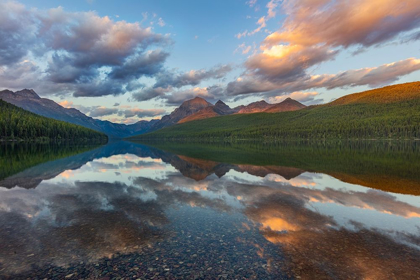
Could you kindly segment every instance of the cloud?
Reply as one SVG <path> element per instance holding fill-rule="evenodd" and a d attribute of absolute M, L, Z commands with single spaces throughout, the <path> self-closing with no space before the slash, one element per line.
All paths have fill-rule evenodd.
<path fill-rule="evenodd" d="M 221 86 L 217 85 L 206 87 L 198 87 L 190 88 L 182 90 L 165 90 L 165 94 L 158 96 L 159 99 L 164 100 L 167 105 L 174 106 L 178 106 L 186 100 L 191 99 L 195 97 L 200 97 L 205 99 L 210 102 L 215 103 L 216 101 L 225 97 L 225 91 Z"/>
<path fill-rule="evenodd" d="M 65 108 L 72 108 L 74 105 L 72 101 L 64 100 L 64 101 L 57 103 L 60 105 Z"/>
<path fill-rule="evenodd" d="M 159 17 L 158 22 L 157 24 L 162 27 L 166 25 L 165 21 L 161 18 L 160 19 Z"/>
<path fill-rule="evenodd" d="M 271 45 L 286 42 L 293 44 L 309 46 L 319 44 L 325 44 L 332 47 L 359 45 L 366 47 L 383 43 L 392 39 L 404 32 L 420 27 L 420 22 L 419 17 L 420 7 L 417 0 L 412 0 L 402 1 L 398 0 L 380 0 L 366 1 L 362 0 L 348 1 L 316 0 L 317 1 L 305 0 L 287 0 L 283 2 L 282 8 L 288 16 L 280 30 L 269 35 L 263 43 Z"/>
<path fill-rule="evenodd" d="M 267 26 L 266 22 L 271 19 L 275 17 L 277 12 L 277 9 L 281 1 L 279 0 L 272 0 L 268 2 L 266 6 L 268 10 L 267 11 L 267 15 L 260 17 L 257 22 L 258 27 L 252 31 L 248 32 L 248 30 L 245 30 L 244 32 L 236 34 L 235 37 L 239 39 L 243 37 L 250 36 L 251 36 L 259 32 L 264 28 Z M 252 1 L 247 2 L 247 4 L 251 7 L 255 6 L 256 1 L 250 0 Z"/>
<path fill-rule="evenodd" d="M 253 7 L 257 2 L 257 0 L 250 0 L 245 3 L 250 7 Z"/>
<path fill-rule="evenodd" d="M 149 109 L 143 109 L 136 108 L 132 109 L 128 109 L 123 111 L 121 111 L 117 114 L 122 115 L 126 118 L 130 118 L 136 116 L 140 118 L 147 117 L 152 117 L 159 116 L 165 114 L 165 110 L 161 109 L 153 109 L 147 110 Z"/>
<path fill-rule="evenodd" d="M 128 59 L 123 65 L 114 68 L 109 74 L 110 78 L 117 80 L 121 79 L 134 78 L 136 79 L 142 76 L 151 76 L 159 72 L 162 68 L 165 61 L 169 55 L 169 53 L 158 50 L 150 51 L 143 55 L 138 55 Z"/>
<path fill-rule="evenodd" d="M 1 82 L 13 85 L 10 81 L 13 76 L 17 80 L 25 79 L 19 86 L 37 84 L 37 88 L 44 94 L 67 94 L 72 93 L 76 96 L 91 96 L 116 95 L 131 91 L 136 80 L 143 76 L 151 76 L 160 71 L 169 54 L 161 49 L 172 42 L 167 35 L 155 34 L 150 27 L 144 27 L 138 22 L 115 21 L 106 16 L 101 18 L 94 12 L 67 12 L 61 7 L 46 10 L 36 9 L 29 9 L 21 4 L 14 2 L 0 2 L 0 63 L 2 67 L 0 74 L 13 71 L 9 76 L 2 75 Z M 31 61 L 33 67 L 21 67 L 24 61 Z"/>
<path fill-rule="evenodd" d="M 366 85 L 373 87 L 385 85 L 398 80 L 401 77 L 416 71 L 420 70 L 420 59 L 410 58 L 408 59 L 399 61 L 378 66 L 340 72 L 336 74 L 308 75 L 304 72 L 300 72 L 300 78 L 295 80 L 285 78 L 276 80 L 276 77 L 269 79 L 256 75 L 247 75 L 234 81 L 229 83 L 226 89 L 226 94 L 235 96 L 244 94 L 259 93 L 264 93 L 269 96 L 274 96 L 280 93 L 287 94 L 296 91 L 302 91 L 317 88 L 321 88 L 332 89 L 342 87 L 362 86 Z"/>
<path fill-rule="evenodd" d="M 221 79 L 232 70 L 232 65 L 220 65 L 209 69 L 193 70 L 180 73 L 174 70 L 172 71 L 163 71 L 155 76 L 156 81 L 153 87 L 148 87 L 137 91 L 133 94 L 133 98 L 138 101 L 142 101 L 152 99 L 158 97 L 163 99 L 176 101 L 180 96 L 193 96 L 194 91 L 197 91 L 197 87 L 179 91 L 175 90 L 187 86 L 197 86 L 203 81 L 211 79 Z M 172 101 L 168 103 L 173 103 Z"/>
<path fill-rule="evenodd" d="M 255 93 L 268 97 L 273 97 L 282 94 L 286 95 L 296 91 L 305 91 L 316 88 L 334 89 L 332 88 L 365 85 L 373 87 L 389 84 L 410 73 L 419 70 L 418 59 L 412 58 L 384 65 L 354 70 L 349 70 L 334 74 L 311 75 L 309 71 L 324 62 L 333 60 L 342 50 L 351 47 L 358 47 L 359 51 L 393 41 L 398 40 L 402 43 L 419 39 L 418 30 L 420 23 L 419 15 L 420 7 L 417 1 L 381 0 L 368 1 L 358 0 L 354 1 L 312 0 L 286 0 L 281 3 L 281 7 L 286 17 L 279 30 L 267 36 L 260 46 L 259 51 L 248 57 L 244 64 L 245 70 L 237 80 L 227 84 L 226 94 L 237 98 L 241 95 Z M 268 10 L 267 15 L 259 20 L 259 27 L 264 26 L 266 20 L 276 16 L 276 10 L 281 2 L 271 1 L 267 6 Z M 251 33 L 247 31 L 236 35 L 240 38 Z M 236 51 L 244 49 L 245 45 L 240 45 Z"/>
<path fill-rule="evenodd" d="M 420 70 L 420 59 L 410 58 L 408 59 L 375 67 L 358 69 L 359 70 L 349 70 L 333 75 L 324 75 L 320 76 L 321 80 L 319 83 L 325 88 L 330 89 L 347 86 L 352 86 L 367 85 L 374 87 L 384 85 L 398 80 L 402 76 L 406 75 L 415 71 Z"/>
<path fill-rule="evenodd" d="M 197 87 L 193 88 L 179 91 L 174 91 L 170 93 L 172 94 L 165 96 L 160 96 L 160 98 L 165 100 L 167 105 L 178 105 L 185 101 L 186 100 L 191 99 L 195 97 L 201 97 L 209 100 L 213 99 L 213 97 L 209 91 L 208 88 L 204 88 Z"/>
<path fill-rule="evenodd" d="M 269 102 L 272 103 L 278 103 L 283 101 L 287 98 L 291 98 L 300 102 L 307 103 L 312 103 L 319 94 L 319 93 L 315 91 L 305 92 L 297 91 L 286 95 L 274 96 L 269 98 Z"/>
<path fill-rule="evenodd" d="M 1 250 L 0 259 L 7 261 L 6 270 L 10 274 L 23 272 L 29 270 L 35 266 L 40 267 L 47 265 L 65 266 L 74 261 L 74 252 L 78 251 L 78 258 L 87 264 L 117 253 L 139 253 L 142 249 L 142 245 L 147 246 L 161 241 L 168 236 L 164 226 L 169 222 L 163 211 L 167 206 L 159 204 L 155 201 L 145 201 L 141 199 L 142 191 L 138 188 L 120 183 L 90 182 L 77 182 L 73 184 L 60 183 L 60 191 L 56 191 L 58 184 L 47 184 L 43 186 L 43 191 L 17 188 L 0 197 L 1 206 L 6 205 L 13 201 L 11 211 L 0 211 L 0 222 L 6 227 L 12 227 L 11 221 L 18 222 L 20 226 L 14 226 L 15 231 L 0 231 L 1 240 L 11 245 L 5 250 Z M 24 243 L 16 243 L 16 235 L 21 236 Z M 53 244 L 60 244 L 60 250 L 51 250 Z M 28 254 L 35 254 L 38 258 L 27 258 Z M 68 242 L 68 236 L 74 236 L 73 242 Z M 29 242 L 35 238 L 38 242 Z M 85 221 L 90 221 L 87 225 Z"/>
<path fill-rule="evenodd" d="M 182 73 L 178 73 L 174 71 L 168 71 L 163 73 L 157 77 L 157 82 L 155 83 L 155 87 L 165 87 L 172 86 L 170 87 L 180 88 L 184 86 L 196 86 L 201 82 L 205 80 L 212 79 L 219 79 L 223 78 L 226 74 L 232 70 L 231 65 L 220 65 L 209 69 L 193 70 L 186 72 Z"/>
<path fill-rule="evenodd" d="M 109 108 L 102 106 L 95 106 L 87 107 L 79 105 L 75 105 L 72 101 L 65 100 L 59 103 L 62 106 L 66 108 L 75 108 L 90 116 L 94 118 L 98 118 L 106 116 L 113 115 L 123 116 L 126 120 L 122 120 L 118 118 L 113 118 L 113 121 L 120 123 L 121 121 L 125 123 L 133 123 L 138 121 L 138 118 L 153 117 L 160 116 L 166 113 L 164 109 L 149 109 L 131 108 L 131 106 L 120 106 L 118 102 L 113 105 L 114 108 Z"/>
<path fill-rule="evenodd" d="M 166 88 L 158 87 L 156 88 L 146 88 L 138 91 L 133 94 L 132 97 L 137 101 L 144 101 L 152 99 L 159 96 L 163 95 L 171 90 L 170 88 Z"/>
<path fill-rule="evenodd" d="M 236 52 L 241 51 L 242 54 L 246 54 L 250 52 L 252 48 L 252 46 L 248 46 L 244 43 L 241 44 L 235 49 L 234 53 L 238 53 Z"/>
<path fill-rule="evenodd" d="M 329 60 L 335 56 L 337 52 L 329 49 L 323 46 L 318 46 L 304 47 L 296 45 L 276 45 L 250 57 L 245 63 L 246 68 L 253 74 L 259 76 L 275 81 L 286 81 L 295 79 L 304 76 L 307 68 L 320 63 L 324 61 Z"/>
<path fill-rule="evenodd" d="M 114 108 L 99 107 L 95 107 L 90 110 L 89 115 L 91 117 L 101 117 L 118 113 L 118 109 Z"/>
<path fill-rule="evenodd" d="M 36 38 L 35 34 L 36 28 L 34 28 L 35 19 L 31 17 L 30 13 L 22 4 L 15 2 L 7 2 L 1 1 L 0 6 L 0 65 L 8 65 L 19 62 L 24 57 L 28 51 L 28 47 Z"/>

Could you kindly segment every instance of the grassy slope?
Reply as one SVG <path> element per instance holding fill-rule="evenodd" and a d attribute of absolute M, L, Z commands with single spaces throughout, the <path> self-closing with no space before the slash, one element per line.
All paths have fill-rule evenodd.
<path fill-rule="evenodd" d="M 314 138 L 370 139 L 381 138 L 420 138 L 420 82 L 402 84 L 350 95 L 346 96 L 328 104 L 307 108 L 299 111 L 270 114 L 266 113 L 242 114 L 217 117 L 180 124 L 151 133 L 134 137 L 140 139 L 190 139 L 195 138 L 199 139 L 222 138 L 240 139 L 285 138 L 301 138 L 305 139 Z"/>
<path fill-rule="evenodd" d="M 416 142 L 405 141 L 401 142 L 367 141 L 345 143 L 303 142 L 286 142 L 275 144 L 263 144 L 259 142 L 249 142 L 232 144 L 228 143 L 209 144 L 191 143 L 185 144 L 169 142 L 155 142 L 150 145 L 173 153 L 199 159 L 236 164 L 244 164 L 262 166 L 276 166 L 293 167 L 312 172 L 319 172 L 327 174 L 346 182 L 391 192 L 416 195 L 420 195 L 420 145 Z"/>
<path fill-rule="evenodd" d="M 107 136 L 105 134 L 80 126 L 44 117 L 27 111 L 4 101 L 0 99 L 0 140 L 24 140 L 47 139 L 69 139 L 80 140 L 84 139 L 107 140 Z"/>

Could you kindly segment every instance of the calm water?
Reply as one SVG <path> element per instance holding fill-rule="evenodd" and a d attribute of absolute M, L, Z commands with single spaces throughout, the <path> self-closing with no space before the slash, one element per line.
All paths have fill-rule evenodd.
<path fill-rule="evenodd" d="M 116 142 L 104 146 L 40 145 L 21 144 L 0 146 L 0 278 L 23 279 L 65 278 L 70 279 L 90 278 L 109 279 L 120 277 L 127 279 L 196 279 L 420 279 L 420 148 L 418 143 L 376 143 L 314 144 L 300 143 L 269 145 L 251 143 L 240 145 L 156 144 L 152 147 L 128 142 Z"/>

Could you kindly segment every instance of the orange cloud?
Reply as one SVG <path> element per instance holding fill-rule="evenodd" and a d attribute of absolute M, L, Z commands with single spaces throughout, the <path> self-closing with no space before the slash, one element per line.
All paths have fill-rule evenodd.
<path fill-rule="evenodd" d="M 65 108 L 69 108 L 73 107 L 73 102 L 71 101 L 64 100 L 64 101 L 57 103 L 60 105 Z"/>
<path fill-rule="evenodd" d="M 277 46 L 266 47 L 262 47 L 262 52 L 251 56 L 244 64 L 251 73 L 274 80 L 283 80 L 294 79 L 303 75 L 306 69 L 314 65 L 333 58 L 337 53 L 337 51 L 332 50 L 324 46 L 313 46 L 307 47 L 300 45 L 275 45 Z"/>
<path fill-rule="evenodd" d="M 376 67 L 345 71 L 337 74 L 312 76 L 308 73 L 308 69 L 323 62 L 331 60 L 342 50 L 351 46 L 364 47 L 376 46 L 396 39 L 399 35 L 415 30 L 420 26 L 418 18 L 420 7 L 417 0 L 402 1 L 398 0 L 374 0 L 370 1 L 360 0 L 350 1 L 316 0 L 284 0 L 280 6 L 287 17 L 279 30 L 267 36 L 260 46 L 260 51 L 249 57 L 245 62 L 246 70 L 241 78 L 228 84 L 227 91 L 228 95 L 234 95 L 274 91 L 285 93 L 323 87 L 328 89 L 347 86 L 369 85 L 373 87 L 388 84 L 395 81 L 400 77 L 420 69 L 418 59 L 412 58 Z M 259 20 L 260 27 L 264 25 L 266 20 L 276 15 L 277 1 L 269 1 L 267 15 Z M 238 39 L 251 33 L 246 31 L 237 35 Z M 418 38 L 409 34 L 408 38 Z"/>
<path fill-rule="evenodd" d="M 308 46 L 316 44 L 325 44 L 331 46 L 342 46 L 346 47 L 356 44 L 367 46 L 378 44 L 393 38 L 400 33 L 411 29 L 419 25 L 418 19 L 418 15 L 420 11 L 420 6 L 417 0 L 409 0 L 405 1 L 397 0 L 375 0 L 367 1 L 363 0 L 345 1 L 317 0 L 287 0 L 283 2 L 283 9 L 288 16 L 282 27 L 279 31 L 273 33 L 266 38 L 265 44 L 272 45 L 284 42 L 295 44 Z"/>

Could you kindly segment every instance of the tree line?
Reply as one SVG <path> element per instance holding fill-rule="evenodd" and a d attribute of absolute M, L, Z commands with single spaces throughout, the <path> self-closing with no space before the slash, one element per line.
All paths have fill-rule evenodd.
<path fill-rule="evenodd" d="M 312 107 L 297 111 L 271 114 L 267 113 L 243 114 L 217 117 L 180 124 L 148 134 L 138 136 L 139 139 L 227 139 L 264 139 L 268 140 L 285 139 L 420 139 L 420 98 L 400 102 L 380 104 L 370 103 L 331 106 L 325 105 Z"/>
<path fill-rule="evenodd" d="M 0 99 L 0 140 L 27 140 L 50 139 L 54 139 L 75 140 L 79 141 L 84 139 L 106 141 L 107 137 L 105 134 L 80 126 L 40 116 L 17 107 Z"/>

